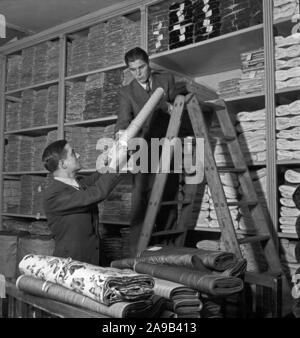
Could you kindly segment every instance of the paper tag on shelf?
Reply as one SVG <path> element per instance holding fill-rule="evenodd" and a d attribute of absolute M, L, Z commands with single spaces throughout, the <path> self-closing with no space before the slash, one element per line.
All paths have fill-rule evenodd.
<path fill-rule="evenodd" d="M 257 72 L 253 71 L 249 73 L 249 78 L 251 79 L 255 78 L 256 74 L 256 73 Z"/>
<path fill-rule="evenodd" d="M 181 28 L 181 25 L 178 24 L 173 27 L 173 31 L 178 30 Z"/>
<path fill-rule="evenodd" d="M 6 38 L 6 20 L 4 15 L 0 14 L 0 38 Z"/>
<path fill-rule="evenodd" d="M 180 34 L 183 34 L 187 31 L 186 30 L 185 26 L 181 27 L 180 28 Z"/>
<path fill-rule="evenodd" d="M 5 276 L 1 274 L 0 275 L 0 298 L 6 298 L 6 283 Z"/>
<path fill-rule="evenodd" d="M 159 30 L 163 27 L 163 25 L 162 21 L 160 21 L 157 27 L 158 31 Z"/>
<path fill-rule="evenodd" d="M 185 4 L 183 3 L 181 3 L 179 8 L 181 9 L 179 10 L 184 10 L 185 6 Z"/>
<path fill-rule="evenodd" d="M 161 47 L 161 43 L 159 42 L 158 41 L 155 45 L 155 46 L 158 50 L 159 47 Z"/>
<path fill-rule="evenodd" d="M 159 41 L 163 40 L 163 35 L 162 34 L 158 36 L 157 39 Z"/>
<path fill-rule="evenodd" d="M 182 12 L 184 11 L 180 10 L 176 12 L 177 17 L 179 17 L 184 13 Z"/>
<path fill-rule="evenodd" d="M 203 22 L 203 26 L 207 26 L 210 25 L 211 22 L 210 19 L 205 19 Z"/>
<path fill-rule="evenodd" d="M 182 14 L 179 18 L 179 22 L 181 22 L 185 20 L 184 14 L 183 16 Z"/>
<path fill-rule="evenodd" d="M 206 17 L 211 17 L 212 15 L 212 10 L 208 10 L 210 11 L 206 12 L 205 17 L 208 18 Z"/>
<path fill-rule="evenodd" d="M 213 26 L 211 25 L 206 27 L 206 32 L 209 33 L 213 31 Z"/>
<path fill-rule="evenodd" d="M 210 8 L 209 4 L 208 4 L 204 6 L 202 10 L 202 11 L 206 13 L 209 9 Z"/>
<path fill-rule="evenodd" d="M 41 216 L 42 215 L 38 212 L 36 215 L 36 219 L 39 220 Z"/>

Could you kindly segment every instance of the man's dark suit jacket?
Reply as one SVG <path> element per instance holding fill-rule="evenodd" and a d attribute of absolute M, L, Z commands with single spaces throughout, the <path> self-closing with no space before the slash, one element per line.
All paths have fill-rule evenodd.
<path fill-rule="evenodd" d="M 172 74 L 166 73 L 152 72 L 152 85 L 151 92 L 147 93 L 145 89 L 134 78 L 128 85 L 121 88 L 119 93 L 120 99 L 120 110 L 117 122 L 116 121 L 115 131 L 124 130 L 128 127 L 130 123 L 138 114 L 153 93 L 158 87 L 163 87 L 165 94 L 154 111 L 147 120 L 140 133 L 139 136 L 146 138 L 151 137 L 164 137 L 166 132 L 170 116 L 167 112 L 167 106 L 166 102 L 171 102 L 175 99 L 174 94 L 174 88 L 175 82 Z"/>
<path fill-rule="evenodd" d="M 88 177 L 82 177 L 78 179 L 80 186 L 80 190 L 54 179 L 51 185 L 45 190 L 44 199 L 44 208 L 48 222 L 54 236 L 55 242 L 55 247 L 54 256 L 63 257 L 67 257 L 92 264 L 99 264 L 99 239 L 97 236 L 98 211 L 97 204 L 105 199 L 119 181 L 121 175 L 115 174 L 106 174 L 102 175 L 96 173 Z"/>

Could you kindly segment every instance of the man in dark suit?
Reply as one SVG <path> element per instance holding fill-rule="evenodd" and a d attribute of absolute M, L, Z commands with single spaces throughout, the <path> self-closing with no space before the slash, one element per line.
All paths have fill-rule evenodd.
<path fill-rule="evenodd" d="M 44 193 L 44 208 L 48 223 L 54 236 L 55 244 L 54 256 L 63 257 L 70 257 L 73 259 L 96 265 L 99 264 L 99 251 L 98 220 L 98 209 L 97 204 L 105 199 L 121 179 L 119 174 L 104 174 L 102 175 L 97 172 L 90 176 L 84 177 L 76 177 L 77 172 L 81 169 L 79 158 L 70 144 L 65 140 L 59 140 L 48 145 L 43 153 L 42 158 L 45 168 L 53 174 L 53 181 L 47 188 Z"/>
<path fill-rule="evenodd" d="M 165 137 L 170 117 L 170 105 L 178 94 L 186 94 L 186 88 L 183 83 L 175 84 L 173 75 L 169 73 L 152 71 L 149 64 L 149 58 L 147 54 L 143 49 L 137 47 L 125 53 L 125 62 L 133 77 L 133 79 L 128 85 L 121 88 L 119 93 L 120 101 L 120 109 L 117 122 L 115 127 L 116 139 L 128 127 L 130 123 L 138 114 L 155 90 L 159 87 L 163 88 L 165 94 L 145 123 L 137 137 L 143 137 L 149 143 L 152 138 L 161 138 Z M 137 173 L 133 177 L 132 204 L 130 231 L 130 240 L 131 256 L 136 256 L 136 246 L 138 241 L 146 210 L 150 191 L 153 184 L 154 174 Z"/>

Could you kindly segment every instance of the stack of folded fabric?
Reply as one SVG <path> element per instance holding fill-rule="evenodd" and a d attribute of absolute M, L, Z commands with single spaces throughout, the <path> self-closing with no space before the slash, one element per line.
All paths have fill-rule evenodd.
<path fill-rule="evenodd" d="M 47 101 L 46 110 L 46 124 L 48 125 L 57 124 L 58 122 L 58 86 L 56 85 L 52 86 L 51 85 L 48 89 Z"/>
<path fill-rule="evenodd" d="M 20 84 L 21 87 L 25 87 L 29 86 L 33 84 L 33 71 L 34 63 L 35 47 L 29 47 L 22 50 L 22 59 L 21 72 L 22 70 Z"/>
<path fill-rule="evenodd" d="M 50 228 L 49 227 L 47 222 L 46 221 L 42 221 L 36 220 L 37 221 L 30 222 L 27 230 L 31 235 L 50 236 L 52 233 Z"/>
<path fill-rule="evenodd" d="M 88 63 L 86 62 L 88 59 L 88 40 L 86 36 L 74 36 L 74 38 L 72 41 L 71 47 L 71 51 L 69 55 L 69 61 L 68 59 L 69 65 L 69 71 L 68 75 L 73 75 L 77 74 L 82 73 L 88 70 Z"/>
<path fill-rule="evenodd" d="M 33 107 L 33 126 L 42 126 L 46 125 L 46 107 L 47 103 L 48 89 L 42 89 L 37 91 L 36 90 L 36 94 L 35 101 Z"/>
<path fill-rule="evenodd" d="M 5 118 L 6 126 L 6 131 L 18 130 L 21 129 L 21 103 L 19 103 L 7 101 L 6 106 L 6 120 Z"/>
<path fill-rule="evenodd" d="M 262 6 L 261 1 L 257 0 L 253 1 L 245 0 L 227 0 L 225 1 L 220 1 L 220 6 L 221 24 L 221 34 L 224 34 L 236 31 L 262 22 Z"/>
<path fill-rule="evenodd" d="M 82 121 L 83 119 L 83 112 L 85 108 L 85 95 L 86 97 L 85 88 L 85 82 L 79 81 L 77 82 L 72 82 L 68 83 L 66 93 L 66 122 L 77 121 Z"/>
<path fill-rule="evenodd" d="M 42 205 L 43 199 L 43 193 L 45 186 L 47 182 L 44 177 L 29 175 L 21 175 L 21 191 L 20 212 L 21 214 L 42 216 L 44 215 L 43 204 Z"/>
<path fill-rule="evenodd" d="M 120 233 L 116 233 L 112 231 L 107 232 L 102 235 L 101 245 L 103 246 L 102 249 L 106 259 L 110 262 L 114 260 L 118 260 L 122 259 L 122 239 L 120 235 Z"/>
<path fill-rule="evenodd" d="M 102 112 L 101 111 L 101 107 L 103 92 L 105 73 L 100 73 L 88 76 L 85 83 L 85 97 L 83 101 L 82 99 L 83 105 L 83 119 L 86 120 L 95 119 L 100 117 Z"/>
<path fill-rule="evenodd" d="M 208 186 L 206 183 L 205 186 L 201 185 L 198 186 L 198 189 L 194 200 L 192 213 L 193 213 L 190 220 L 191 222 L 191 227 L 194 227 L 194 230 L 197 230 L 198 228 L 209 227 L 210 217 L 210 205 L 209 203 L 210 197 L 208 193 Z"/>
<path fill-rule="evenodd" d="M 149 7 L 148 20 L 148 48 L 149 54 L 152 54 L 168 50 L 169 44 L 169 1 L 164 1 L 158 6 L 154 5 Z"/>
<path fill-rule="evenodd" d="M 21 127 L 22 129 L 29 128 L 33 126 L 33 114 L 36 97 L 36 91 L 35 91 L 31 89 L 27 89 L 22 92 L 21 116 Z"/>
<path fill-rule="evenodd" d="M 283 18 L 291 17 L 295 15 L 299 14 L 299 0 L 273 0 L 274 8 L 274 21 Z"/>
<path fill-rule="evenodd" d="M 138 258 L 130 258 L 112 262 L 110 266 L 123 269 L 131 268 L 140 273 L 145 273 L 157 278 L 179 283 L 211 296 L 224 296 L 234 294 L 240 292 L 243 288 L 243 281 L 239 277 L 246 271 L 246 260 L 238 260 L 234 254 L 226 252 L 214 252 L 202 250 L 196 248 L 166 247 L 151 247 L 140 253 Z"/>
<path fill-rule="evenodd" d="M 123 37 L 122 42 L 123 56 L 124 58 L 125 53 L 131 49 L 141 45 L 141 24 L 140 20 L 130 20 L 129 18 L 123 17 Z"/>
<path fill-rule="evenodd" d="M 44 167 L 41 158 L 42 160 L 42 155 L 44 150 L 46 147 L 47 137 L 45 136 L 39 136 L 41 137 L 36 137 L 34 138 L 33 147 L 33 152 L 32 165 L 31 170 L 35 171 L 39 171 L 44 170 Z"/>
<path fill-rule="evenodd" d="M 107 199 L 98 205 L 99 211 L 99 216 L 100 222 L 105 222 L 105 221 L 117 223 L 119 222 L 123 222 L 130 219 L 131 205 L 132 185 L 124 180 L 122 180 L 114 189 L 110 194 Z"/>
<path fill-rule="evenodd" d="M 193 33 L 194 29 L 193 20 L 193 13 L 194 7 L 191 0 L 185 0 L 180 2 L 171 4 L 169 7 L 169 49 L 173 49 L 177 48 L 193 43 Z"/>
<path fill-rule="evenodd" d="M 47 71 L 46 76 L 47 81 L 55 80 L 58 79 L 59 73 L 59 66 L 58 68 L 59 62 L 59 41 L 49 41 L 48 44 L 48 51 L 47 56 L 46 67 Z"/>
<path fill-rule="evenodd" d="M 290 280 L 294 274 L 295 274 L 297 269 L 299 269 L 300 265 L 300 242 L 286 239 L 280 239 L 280 246 L 281 260 L 283 268 L 287 273 L 287 274 Z"/>
<path fill-rule="evenodd" d="M 5 180 L 3 184 L 3 195 L 4 199 L 3 206 L 3 212 L 12 213 L 18 213 L 19 211 L 20 202 L 21 190 L 20 181 L 16 180 Z"/>
<path fill-rule="evenodd" d="M 105 66 L 105 47 L 104 49 L 105 43 L 106 32 L 105 29 L 105 22 L 102 22 L 90 27 L 88 37 L 88 69 L 90 70 L 99 69 Z"/>
<path fill-rule="evenodd" d="M 219 7 L 222 2 L 218 0 L 199 0 L 194 3 L 194 14 L 193 18 L 194 22 L 194 42 L 197 42 L 209 39 L 220 35 L 221 23 L 221 15 Z"/>
<path fill-rule="evenodd" d="M 7 139 L 8 143 L 5 147 L 5 171 L 8 172 L 16 172 L 20 170 L 20 152 L 22 140 L 22 136 L 14 135 L 8 135 Z"/>
<path fill-rule="evenodd" d="M 20 161 L 19 168 L 20 171 L 31 171 L 33 159 L 34 147 L 33 149 L 34 142 L 34 138 L 26 136 L 22 136 L 22 140 L 20 149 L 20 153 L 18 157 Z"/>
<path fill-rule="evenodd" d="M 32 294 L 52 299 L 88 309 L 92 311 L 97 312 L 104 316 L 119 318 L 158 318 L 165 308 L 165 300 L 161 297 L 153 295 L 154 279 L 150 276 L 136 273 L 130 270 L 122 270 L 111 268 L 105 268 L 63 258 L 38 255 L 26 255 L 19 264 L 19 268 L 22 274 L 18 279 L 16 284 L 19 289 Z"/>
<path fill-rule="evenodd" d="M 286 37 L 279 36 L 275 37 L 275 45 L 276 71 L 276 85 L 277 89 L 299 86 L 300 80 L 300 67 L 299 63 L 300 51 L 300 33 L 296 33 Z"/>
<path fill-rule="evenodd" d="M 128 227 L 122 227 L 120 230 L 120 232 L 122 240 L 122 259 L 131 257 L 130 256 L 130 228 Z M 129 222 L 129 217 L 128 219 L 128 224 Z"/>
<path fill-rule="evenodd" d="M 240 77 L 238 78 L 233 78 L 228 80 L 222 81 L 218 83 L 218 89 L 217 93 L 218 93 L 220 97 L 225 98 L 231 97 L 238 96 L 240 95 L 240 91 L 239 86 Z"/>
<path fill-rule="evenodd" d="M 238 136 L 239 142 L 246 161 L 249 163 L 261 162 L 266 160 L 266 122 L 265 109 L 260 109 L 260 110 L 248 112 L 248 111 L 239 112 L 236 116 L 238 123 L 236 126 L 236 129 L 239 135 Z"/>
<path fill-rule="evenodd" d="M 295 168 L 296 169 L 290 169 L 285 171 L 284 176 L 285 184 L 279 187 L 281 195 L 280 204 L 281 204 L 280 213 L 280 217 L 279 222 L 280 228 L 283 233 L 289 233 L 296 234 L 297 232 L 296 225 L 297 219 L 300 214 L 300 212 L 297 208 L 293 200 L 293 194 L 297 187 L 300 183 L 300 174 L 299 169 Z"/>
<path fill-rule="evenodd" d="M 167 301 L 166 305 L 167 311 L 174 313 L 173 318 L 201 318 L 200 313 L 202 309 L 203 305 L 200 299 L 200 295 L 198 291 L 188 287 L 182 284 L 172 282 L 158 278 L 154 278 L 155 282 L 154 289 L 154 293 L 159 296 L 165 298 Z"/>
<path fill-rule="evenodd" d="M 276 133 L 277 141 L 277 160 L 285 160 L 300 159 L 300 108 L 300 99 L 289 104 L 277 106 L 276 109 L 276 125 L 277 135 Z"/>
<path fill-rule="evenodd" d="M 41 83 L 46 81 L 47 77 L 47 57 L 49 46 L 48 42 L 44 42 L 35 46 L 34 64 L 33 67 L 33 83 L 36 84 Z"/>
<path fill-rule="evenodd" d="M 3 230 L 9 232 L 13 233 L 28 232 L 30 223 L 28 220 L 19 219 L 9 218 L 4 218 L 3 221 Z"/>
<path fill-rule="evenodd" d="M 262 92 L 264 88 L 265 75 L 264 64 L 264 52 L 263 48 L 259 48 L 259 49 L 251 51 L 246 52 L 241 54 L 242 74 L 240 81 L 239 80 L 240 92 L 242 94 L 248 94 L 258 92 Z"/>
<path fill-rule="evenodd" d="M 22 56 L 20 55 L 12 55 L 7 57 L 7 78 L 6 83 L 7 89 L 8 91 L 18 89 L 20 86 L 21 74 Z"/>

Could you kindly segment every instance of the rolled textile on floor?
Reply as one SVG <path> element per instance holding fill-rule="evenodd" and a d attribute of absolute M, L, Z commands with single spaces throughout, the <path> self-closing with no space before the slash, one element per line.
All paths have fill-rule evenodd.
<path fill-rule="evenodd" d="M 158 265 L 143 263 L 137 263 L 134 267 L 134 271 L 141 273 L 150 275 L 159 278 L 186 285 L 203 293 L 215 296 L 224 296 L 233 294 L 239 292 L 243 289 L 243 282 L 240 278 L 223 276 L 219 275 L 208 275 L 200 271 L 192 270 L 185 268 L 176 267 L 165 265 Z"/>
<path fill-rule="evenodd" d="M 239 259 L 235 265 L 222 272 L 221 275 L 226 276 L 240 277 L 246 272 L 247 266 L 247 260 L 245 259 Z"/>
<path fill-rule="evenodd" d="M 212 251 L 204 250 L 196 248 L 178 247 L 167 247 L 169 246 L 160 247 L 151 247 L 144 251 L 139 253 L 138 257 L 161 256 L 174 255 L 178 256 L 179 255 L 185 255 L 189 254 L 195 256 L 201 260 L 205 267 L 214 270 L 220 271 L 224 271 L 237 263 L 237 257 L 232 253 L 228 252 L 216 251 Z"/>
<path fill-rule="evenodd" d="M 84 308 L 104 315 L 108 317 L 119 318 L 152 318 L 153 309 L 157 304 L 158 300 L 160 302 L 159 306 L 161 307 L 163 301 L 158 299 L 162 297 L 152 296 L 151 298 L 134 302 L 121 302 L 115 303 L 109 306 L 98 302 L 62 286 L 48 281 L 44 281 L 31 276 L 22 275 L 17 279 L 16 284 L 17 288 L 23 291 L 34 295 L 48 298 Z"/>
<path fill-rule="evenodd" d="M 174 299 L 190 297 L 195 298 L 199 298 L 200 295 L 198 291 L 182 284 L 177 283 L 165 280 L 164 279 L 154 278 L 155 284 L 153 289 L 155 294 L 165 298 L 168 299 Z"/>
<path fill-rule="evenodd" d="M 203 304 L 200 299 L 194 298 L 195 299 L 189 298 L 191 299 L 186 298 L 188 299 L 180 299 L 169 301 L 168 300 L 166 308 L 171 311 L 172 311 L 177 314 L 188 314 L 192 312 L 199 312 L 203 309 Z"/>
<path fill-rule="evenodd" d="M 34 255 L 30 254 L 25 256 L 19 264 L 19 269 L 22 274 L 33 276 L 40 279 L 49 281 L 63 286 L 104 304 L 110 305 L 116 302 L 125 301 L 135 301 L 147 298 L 153 294 L 154 280 L 151 276 L 142 275 L 138 274 L 131 270 L 126 269 L 122 270 L 111 268 L 105 268 L 84 263 L 78 261 L 74 261 L 70 258 L 61 258 L 50 256 Z"/>

